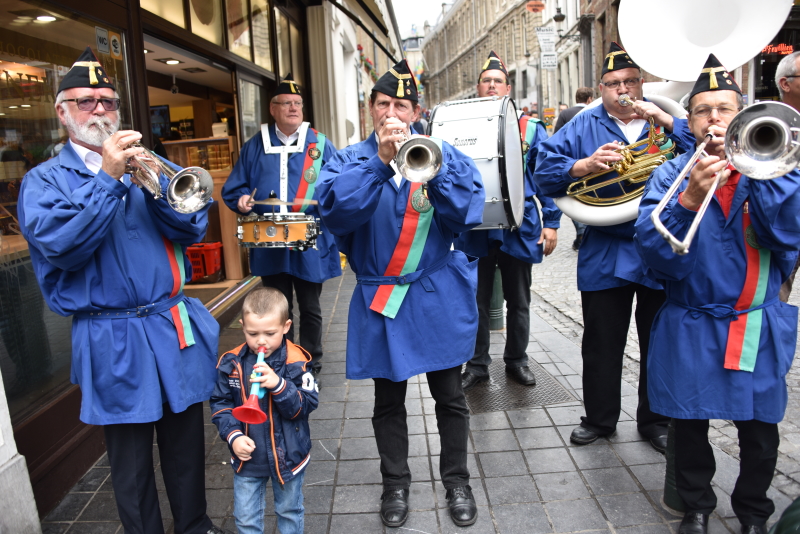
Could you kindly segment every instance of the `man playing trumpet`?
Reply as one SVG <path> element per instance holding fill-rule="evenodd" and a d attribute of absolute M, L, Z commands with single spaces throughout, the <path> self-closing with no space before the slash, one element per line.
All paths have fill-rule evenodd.
<path fill-rule="evenodd" d="M 773 180 L 754 180 L 736 171 L 725 158 L 724 142 L 728 126 L 742 108 L 742 96 L 738 85 L 712 54 L 691 92 L 689 102 L 689 127 L 699 145 L 708 133 L 714 136 L 705 149 L 709 155 L 700 159 L 659 217 L 673 236 L 684 236 L 719 172 L 719 185 L 701 222 L 693 243 L 685 255 L 675 255 L 651 222 L 651 213 L 693 155 L 688 153 L 660 166 L 647 185 L 636 224 L 636 243 L 652 279 L 664 285 L 668 299 L 653 323 L 648 373 L 649 392 L 652 411 L 675 419 L 675 465 L 677 490 L 685 504 L 686 513 L 679 530 L 680 534 L 706 534 L 709 515 L 718 501 L 710 483 L 715 471 L 714 455 L 707 436 L 710 419 L 731 419 L 739 430 L 740 472 L 730 502 L 745 534 L 762 534 L 775 506 L 767 495 L 777 461 L 779 438 L 777 423 L 782 420 L 787 403 L 786 375 L 794 357 L 798 316 L 797 308 L 777 300 L 781 282 L 791 273 L 800 243 L 800 173 L 796 170 Z"/>
<path fill-rule="evenodd" d="M 668 419 L 651 411 L 647 397 L 646 368 L 650 328 L 654 316 L 665 300 L 660 284 L 647 278 L 633 243 L 633 220 L 610 226 L 588 226 L 579 252 L 577 275 L 583 310 L 584 332 L 582 344 L 583 371 L 583 390 L 586 415 L 569 437 L 576 444 L 587 444 L 615 432 L 621 409 L 621 377 L 632 303 L 636 296 L 635 316 L 640 348 L 639 401 L 636 415 L 638 431 L 660 452 L 665 450 Z M 615 42 L 604 62 L 600 86 L 602 105 L 580 114 L 540 146 L 534 178 L 538 189 L 548 196 L 563 196 L 568 186 L 588 174 L 607 170 L 622 157 L 616 150 L 620 144 L 631 144 L 648 136 L 647 119 L 651 118 L 666 133 L 669 140 L 662 150 L 674 141 L 681 152 L 691 148 L 693 140 L 683 121 L 671 116 L 652 103 L 642 100 L 642 79 L 639 67 Z M 633 105 L 624 106 L 618 101 L 622 94 L 633 100 Z"/>

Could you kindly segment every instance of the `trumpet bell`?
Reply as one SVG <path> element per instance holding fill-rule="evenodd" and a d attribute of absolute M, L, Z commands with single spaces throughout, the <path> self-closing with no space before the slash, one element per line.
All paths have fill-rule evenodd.
<path fill-rule="evenodd" d="M 440 146 L 434 141 L 425 136 L 412 135 L 409 139 L 400 146 L 396 157 L 396 161 L 399 173 L 410 182 L 425 183 L 432 179 L 440 170 L 442 163 L 442 154 Z"/>
<path fill-rule="evenodd" d="M 207 171 L 200 167 L 188 167 L 174 175 L 171 179 L 167 189 L 167 199 L 171 207 L 177 212 L 186 214 L 198 211 L 204 207 L 210 200 L 213 192 L 213 179 Z"/>
<path fill-rule="evenodd" d="M 784 175 L 794 169 L 800 161 L 800 153 L 798 139 L 800 132 L 800 113 L 790 106 L 776 102 L 763 102 L 749 107 L 737 114 L 728 126 L 726 134 L 725 151 L 729 162 L 740 172 L 750 178 L 762 180 L 772 179 Z"/>

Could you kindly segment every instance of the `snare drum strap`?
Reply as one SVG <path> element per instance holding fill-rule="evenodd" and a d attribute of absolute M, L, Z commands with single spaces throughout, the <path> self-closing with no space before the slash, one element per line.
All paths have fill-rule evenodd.
<path fill-rule="evenodd" d="M 327 139 L 325 135 L 312 129 L 317 138 L 317 143 L 309 143 L 305 156 L 303 168 L 295 198 L 296 201 L 304 201 L 303 205 L 296 205 L 291 208 L 296 212 L 305 212 L 309 205 L 307 201 L 312 200 L 315 192 L 315 185 L 319 175 L 321 167 Z"/>
<path fill-rule="evenodd" d="M 434 211 L 434 207 L 424 212 L 417 211 L 412 204 L 413 193 L 423 185 L 419 183 L 410 183 L 409 193 L 400 235 L 389 263 L 384 274 L 385 277 L 399 277 L 387 284 L 380 285 L 369 308 L 389 318 L 394 319 L 409 289 L 411 280 L 405 283 L 401 276 L 416 272 L 427 240 Z"/>

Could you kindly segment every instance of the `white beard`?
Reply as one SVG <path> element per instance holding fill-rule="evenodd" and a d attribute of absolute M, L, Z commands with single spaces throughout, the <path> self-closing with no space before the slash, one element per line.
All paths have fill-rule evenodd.
<path fill-rule="evenodd" d="M 67 128 L 74 136 L 78 140 L 90 146 L 98 147 L 102 147 L 103 142 L 119 129 L 120 120 L 118 114 L 116 121 L 112 121 L 96 116 L 92 116 L 83 124 L 77 122 L 68 110 L 64 115 Z"/>

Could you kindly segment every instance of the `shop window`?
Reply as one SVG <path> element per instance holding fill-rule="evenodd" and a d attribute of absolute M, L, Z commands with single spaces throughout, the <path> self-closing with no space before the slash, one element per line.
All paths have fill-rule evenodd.
<path fill-rule="evenodd" d="M 277 35 L 278 59 L 278 73 L 281 78 L 285 76 L 292 69 L 289 23 L 288 18 L 275 7 L 275 15 Z M 298 78 L 299 73 L 293 73 L 295 81 L 300 82 Z"/>
<path fill-rule="evenodd" d="M 267 99 L 266 91 L 264 87 L 246 80 L 239 78 L 239 103 L 241 118 L 242 144 L 260 132 L 262 123 L 266 123 Z"/>
<path fill-rule="evenodd" d="M 17 210 L 18 193 L 26 172 L 58 154 L 68 140 L 57 115 L 54 105 L 57 86 L 87 45 L 96 43 L 96 23 L 81 20 L 73 13 L 63 14 L 16 0 L 3 0 L 0 10 L 0 155 L 0 291 L 0 366 L 12 421 L 18 423 L 68 388 L 71 350 L 70 318 L 60 316 L 50 311 L 44 301 L 35 278 L 27 244 L 19 233 Z M 122 129 L 130 129 L 130 104 L 124 58 L 124 40 L 121 32 L 104 26 L 112 38 L 116 34 L 121 46 L 115 55 L 95 52 L 117 88 L 122 102 L 120 116 Z M 49 16 L 56 20 L 36 22 L 38 16 Z"/>
<path fill-rule="evenodd" d="M 251 14 L 254 48 L 254 62 L 258 65 L 270 71 L 273 71 L 270 40 L 270 22 L 269 17 L 270 13 L 267 0 L 251 0 Z"/>
<path fill-rule="evenodd" d="M 226 5 L 228 40 L 228 46 L 230 51 L 246 59 L 251 60 L 251 31 L 248 17 L 246 0 L 227 0 Z"/>
<path fill-rule="evenodd" d="M 290 36 L 292 56 L 292 71 L 295 79 L 301 86 L 305 86 L 304 74 L 305 72 L 303 42 L 303 36 L 293 24 L 290 24 Z"/>
<path fill-rule="evenodd" d="M 219 0 L 191 0 L 190 4 L 191 20 L 191 29 L 194 34 L 208 41 L 223 47 L 223 21 L 221 4 Z"/>
<path fill-rule="evenodd" d="M 140 0 L 140 4 L 141 8 L 154 14 L 182 28 L 186 28 L 183 0 Z"/>

